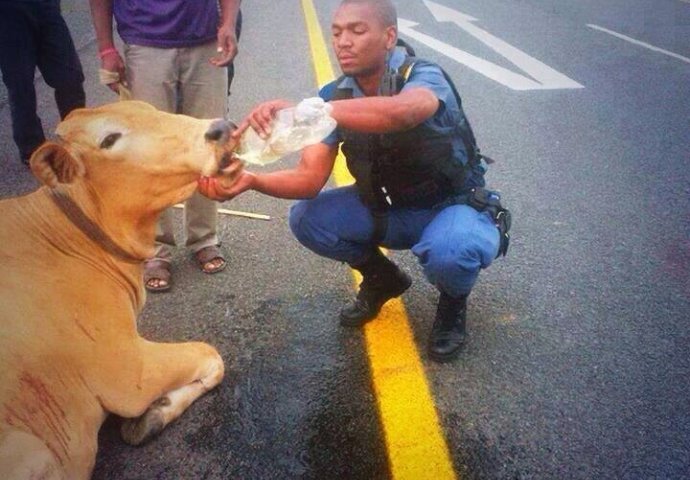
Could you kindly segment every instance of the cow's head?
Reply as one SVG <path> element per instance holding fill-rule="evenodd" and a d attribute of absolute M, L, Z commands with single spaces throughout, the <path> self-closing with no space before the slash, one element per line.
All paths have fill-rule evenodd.
<path fill-rule="evenodd" d="M 72 112 L 56 129 L 57 142 L 46 142 L 31 158 L 31 168 L 37 178 L 50 187 L 74 183 L 82 179 L 101 195 L 126 196 L 135 192 L 162 208 L 191 195 L 196 187 L 196 179 L 201 175 L 210 175 L 233 162 L 239 171 L 239 161 L 231 160 L 231 151 L 236 146 L 229 136 L 234 126 L 223 120 L 205 120 L 161 112 L 145 102 L 127 101 L 109 104 L 96 108 L 79 109 Z"/>

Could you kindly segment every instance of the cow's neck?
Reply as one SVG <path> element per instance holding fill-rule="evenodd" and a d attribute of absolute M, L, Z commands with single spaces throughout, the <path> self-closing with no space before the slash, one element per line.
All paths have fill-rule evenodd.
<path fill-rule="evenodd" d="M 139 217 L 133 217 L 127 208 L 127 198 L 113 199 L 105 198 L 100 194 L 91 190 L 85 183 L 71 185 L 45 190 L 48 196 L 53 204 L 61 211 L 64 218 L 68 222 L 90 240 L 92 244 L 119 261 L 134 264 L 138 264 L 153 255 L 154 243 L 155 218 L 151 220 Z"/>
<path fill-rule="evenodd" d="M 118 244 L 97 222 L 90 218 L 78 204 L 74 201 L 70 195 L 63 191 L 56 189 L 49 190 L 50 197 L 71 223 L 83 233 L 91 240 L 108 253 L 120 260 L 131 263 L 140 263 L 142 259 Z"/>

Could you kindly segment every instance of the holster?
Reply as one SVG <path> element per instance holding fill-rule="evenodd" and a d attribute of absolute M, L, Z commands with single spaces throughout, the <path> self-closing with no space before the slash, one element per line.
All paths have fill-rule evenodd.
<path fill-rule="evenodd" d="M 464 195 L 458 196 L 458 203 L 465 203 L 480 212 L 488 212 L 492 218 L 499 232 L 500 238 L 500 243 L 497 257 L 506 255 L 510 241 L 510 236 L 509 232 L 512 221 L 512 217 L 510 211 L 501 205 L 500 198 L 500 194 L 481 187 L 476 187 L 471 189 Z"/>

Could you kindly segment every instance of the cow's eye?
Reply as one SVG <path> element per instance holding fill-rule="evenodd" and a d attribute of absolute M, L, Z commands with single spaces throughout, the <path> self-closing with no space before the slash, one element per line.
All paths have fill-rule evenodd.
<path fill-rule="evenodd" d="M 122 135 L 121 133 L 112 133 L 108 135 L 101 141 L 100 148 L 104 149 L 108 149 L 114 145 L 115 143 Z"/>

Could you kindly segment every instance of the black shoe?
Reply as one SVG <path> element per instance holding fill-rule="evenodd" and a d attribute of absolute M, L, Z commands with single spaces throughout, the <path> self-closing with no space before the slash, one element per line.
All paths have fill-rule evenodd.
<path fill-rule="evenodd" d="M 385 303 L 391 299 L 399 296 L 411 286 L 412 281 L 409 276 L 379 252 L 374 254 L 371 259 L 359 267 L 352 267 L 362 272 L 363 280 L 356 298 L 353 302 L 343 308 L 340 313 L 340 325 L 348 327 L 359 327 L 376 317 Z"/>
<path fill-rule="evenodd" d="M 466 306 L 467 294 L 456 299 L 449 296 L 441 292 L 438 305 L 435 319 L 429 341 L 428 352 L 431 359 L 437 362 L 447 362 L 456 358 L 465 342 L 466 336 Z"/>

